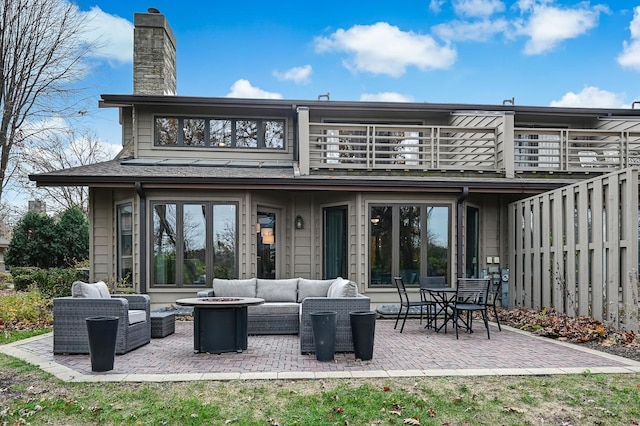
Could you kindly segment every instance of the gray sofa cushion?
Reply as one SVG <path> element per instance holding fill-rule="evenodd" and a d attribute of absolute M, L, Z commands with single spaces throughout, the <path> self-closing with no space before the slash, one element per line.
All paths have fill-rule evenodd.
<path fill-rule="evenodd" d="M 300 278 L 298 285 L 298 297 L 297 301 L 301 302 L 307 297 L 326 297 L 329 287 L 334 283 L 335 279 L 327 280 L 313 280 L 302 278 Z"/>
<path fill-rule="evenodd" d="M 271 302 L 260 305 L 248 306 L 248 315 L 298 315 L 299 311 L 299 304 L 292 302 Z"/>
<path fill-rule="evenodd" d="M 72 284 L 71 292 L 73 297 L 86 298 L 107 298 L 107 299 L 111 297 L 108 288 L 105 283 L 101 281 L 94 283 L 88 283 L 77 281 Z"/>
<path fill-rule="evenodd" d="M 265 279 L 257 279 L 256 297 L 264 299 L 267 302 L 297 302 L 297 296 L 298 278 L 293 279 L 279 279 L 275 280 Z"/>
<path fill-rule="evenodd" d="M 130 325 L 133 324 L 146 321 L 146 311 L 144 310 L 129 310 L 128 313 L 128 321 Z"/>
<path fill-rule="evenodd" d="M 213 289 L 215 297 L 249 297 L 256 298 L 256 278 L 231 280 L 214 278 L 213 283 Z"/>
<path fill-rule="evenodd" d="M 355 283 L 351 281 L 344 279 L 337 279 L 329 288 L 327 293 L 327 297 L 355 297 L 357 294 L 357 288 Z"/>

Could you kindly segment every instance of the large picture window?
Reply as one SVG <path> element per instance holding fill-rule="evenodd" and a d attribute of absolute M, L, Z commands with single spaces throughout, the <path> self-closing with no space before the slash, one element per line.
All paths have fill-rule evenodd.
<path fill-rule="evenodd" d="M 418 286 L 420 276 L 440 276 L 449 277 L 450 237 L 450 207 L 431 205 L 418 204 L 414 205 L 371 205 L 369 213 L 370 242 L 369 267 L 370 287 L 392 287 L 392 276 L 402 276 L 407 286 Z"/>
<path fill-rule="evenodd" d="M 207 285 L 207 277 L 228 278 L 237 278 L 237 204 L 225 204 L 210 202 L 190 202 L 152 202 L 153 226 L 153 235 L 151 246 L 153 261 L 152 286 L 157 287 L 167 286 L 174 287 L 203 287 Z"/>
<path fill-rule="evenodd" d="M 157 117 L 155 117 L 155 146 L 178 146 L 228 148 L 281 149 L 285 149 L 285 121 L 276 119 L 220 118 Z"/>

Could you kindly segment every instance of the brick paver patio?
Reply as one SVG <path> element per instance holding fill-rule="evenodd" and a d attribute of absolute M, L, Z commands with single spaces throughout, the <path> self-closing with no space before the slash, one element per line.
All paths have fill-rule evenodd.
<path fill-rule="evenodd" d="M 640 372 L 640 363 L 578 346 L 535 336 L 503 326 L 502 333 L 492 323 L 490 341 L 480 323 L 474 334 L 461 333 L 458 341 L 453 332 L 437 334 L 431 330 L 425 330 L 417 320 L 409 320 L 402 334 L 393 329 L 394 320 L 377 320 L 373 359 L 369 361 L 356 360 L 353 353 L 337 353 L 333 362 L 318 362 L 313 354 L 301 355 L 298 335 L 249 336 L 248 349 L 242 353 L 206 354 L 193 352 L 193 323 L 177 320 L 175 333 L 160 339 L 152 339 L 151 343 L 126 354 L 115 357 L 114 370 L 103 373 L 92 373 L 89 355 L 52 355 L 52 334 L 0 347 L 0 351 L 36 364 L 65 380 L 171 380 L 261 378 L 265 379 L 284 378 L 423 376 L 427 375 L 548 374 L 582 373 L 586 371 L 619 373 Z"/>

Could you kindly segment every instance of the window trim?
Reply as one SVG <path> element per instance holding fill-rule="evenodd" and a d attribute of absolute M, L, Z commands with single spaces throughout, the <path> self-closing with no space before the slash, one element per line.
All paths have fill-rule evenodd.
<path fill-rule="evenodd" d="M 255 117 L 231 117 L 209 116 L 204 117 L 163 114 L 153 115 L 153 148 L 177 148 L 175 147 L 190 149 L 213 149 L 228 150 L 233 149 L 246 150 L 275 151 L 279 152 L 287 150 L 287 118 Z M 277 122 L 282 124 L 282 147 L 269 147 L 265 146 L 265 139 L 262 131 L 257 131 L 257 139 L 255 147 L 249 147 L 237 146 L 236 123 L 242 121 L 255 122 L 258 129 L 263 129 L 265 124 L 269 122 Z M 231 141 L 230 146 L 218 146 L 211 143 L 210 125 L 213 120 L 226 121 L 231 121 Z M 192 145 L 184 143 L 184 120 L 205 120 L 204 133 L 204 144 L 200 145 Z M 177 131 L 177 140 L 175 144 L 160 144 L 158 128 L 157 124 L 159 119 L 174 119 L 178 120 Z"/>
<path fill-rule="evenodd" d="M 385 201 L 372 200 L 367 202 L 366 211 L 366 222 L 367 238 L 370 239 L 372 234 L 372 223 L 371 218 L 372 208 L 377 207 L 391 207 L 393 219 L 395 225 L 399 224 L 397 215 L 401 206 L 416 206 L 420 208 L 421 214 L 421 224 L 429 207 L 442 207 L 447 208 L 448 212 L 447 218 L 448 224 L 447 235 L 448 241 L 446 278 L 448 283 L 452 275 L 453 259 L 453 248 L 452 244 L 453 228 L 453 208 L 452 204 L 445 201 L 441 201 L 431 202 L 427 200 Z M 376 290 L 394 288 L 393 282 L 385 284 L 372 285 L 371 280 L 372 280 L 371 273 L 372 268 L 371 261 L 370 244 L 367 244 L 367 269 L 368 279 L 366 285 L 368 290 Z M 420 275 L 428 266 L 427 259 L 428 255 L 426 243 L 426 239 L 421 238 L 420 249 Z M 391 262 L 392 276 L 395 274 L 395 269 L 399 267 L 399 260 L 397 250 L 392 250 L 393 254 L 393 258 Z M 399 229 L 395 226 L 391 229 L 392 235 L 392 243 L 395 248 L 399 243 Z M 421 229 L 421 236 L 426 237 L 429 228 Z"/>
<path fill-rule="evenodd" d="M 207 282 L 212 280 L 208 278 L 202 283 L 197 285 L 191 283 L 187 284 L 183 283 L 184 253 L 178 249 L 184 240 L 184 223 L 183 218 L 185 205 L 202 205 L 206 206 L 205 227 L 206 231 L 205 242 L 205 254 L 206 258 L 205 265 L 205 276 L 214 277 L 215 228 L 214 211 L 216 206 L 233 206 L 235 210 L 235 226 L 234 269 L 233 274 L 237 279 L 239 272 L 239 248 L 240 228 L 239 219 L 240 203 L 236 201 L 218 200 L 191 199 L 171 200 L 162 198 L 149 201 L 149 216 L 150 236 L 147 242 L 149 249 L 148 259 L 149 263 L 149 287 L 155 289 L 200 288 L 207 287 Z M 154 218 L 156 205 L 176 205 L 176 219 L 175 282 L 174 284 L 157 284 L 155 277 L 155 254 Z"/>
<path fill-rule="evenodd" d="M 127 287 L 132 288 L 133 286 L 135 270 L 135 238 L 134 219 L 135 215 L 134 202 L 131 200 L 115 203 L 115 220 L 116 256 L 115 263 L 116 271 L 115 275 L 119 284 L 123 284 Z M 131 216 L 129 226 L 129 231 L 131 238 L 131 254 L 127 256 L 131 259 L 131 272 L 127 280 L 125 276 L 121 276 L 122 264 L 123 257 L 127 255 L 122 254 L 123 249 L 121 243 L 121 235 L 123 231 L 121 223 L 121 209 L 128 206 L 131 211 Z"/>

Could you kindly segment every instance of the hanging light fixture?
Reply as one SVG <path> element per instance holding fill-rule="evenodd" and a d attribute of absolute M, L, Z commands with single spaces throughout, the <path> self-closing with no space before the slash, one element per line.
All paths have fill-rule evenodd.
<path fill-rule="evenodd" d="M 304 222 L 302 217 L 300 216 L 302 215 L 297 215 L 296 219 L 295 220 L 295 228 L 298 229 L 303 229 L 304 227 Z"/>

